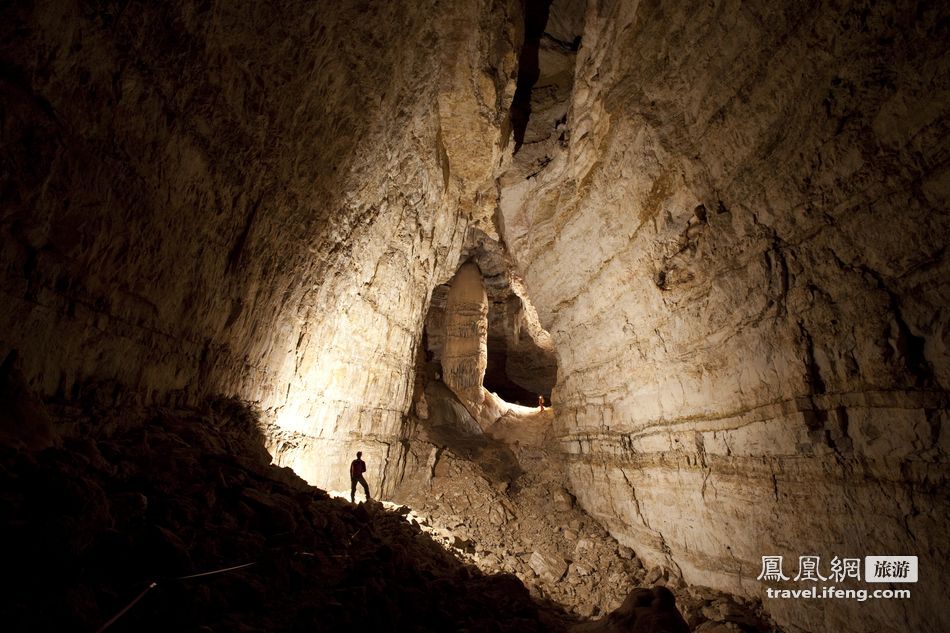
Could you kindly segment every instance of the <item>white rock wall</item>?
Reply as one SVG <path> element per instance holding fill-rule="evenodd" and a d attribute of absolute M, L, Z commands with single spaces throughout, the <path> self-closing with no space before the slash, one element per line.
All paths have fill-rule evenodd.
<path fill-rule="evenodd" d="M 800 554 L 851 557 L 888 553 L 917 554 L 929 578 L 907 603 L 766 601 L 767 608 L 790 630 L 944 630 L 948 612 L 938 606 L 946 558 L 947 495 L 948 271 L 945 236 L 950 235 L 947 198 L 947 57 L 943 54 L 941 10 L 904 3 L 848 3 L 844 5 L 590 1 L 577 62 L 564 148 L 549 143 L 542 172 L 512 170 L 502 179 L 501 234 L 520 266 L 542 324 L 554 338 L 558 359 L 556 426 L 568 461 L 573 489 L 582 505 L 643 558 L 679 567 L 687 581 L 760 597 L 761 555 L 784 554 L 793 574 Z"/>
<path fill-rule="evenodd" d="M 450 282 L 445 308 L 444 341 L 441 357 L 443 381 L 463 402 L 480 401 L 484 390 L 483 383 L 488 357 L 487 343 L 488 323 L 488 299 L 481 271 L 474 263 L 469 262 L 462 265 Z"/>

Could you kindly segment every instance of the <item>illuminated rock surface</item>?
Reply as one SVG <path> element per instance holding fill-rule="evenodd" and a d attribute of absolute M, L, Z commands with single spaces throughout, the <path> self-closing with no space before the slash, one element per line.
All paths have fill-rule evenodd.
<path fill-rule="evenodd" d="M 168 408 L 193 412 L 214 396 L 234 397 L 261 409 L 259 447 L 313 485 L 346 490 L 348 462 L 362 450 L 373 494 L 410 503 L 458 541 L 459 557 L 522 577 L 534 598 L 552 597 L 577 617 L 620 611 L 588 626 L 619 627 L 678 626 L 664 592 L 629 593 L 636 585 L 668 584 L 692 629 L 770 629 L 759 607 L 761 555 L 782 554 L 793 576 L 798 556 L 918 555 L 922 574 L 910 601 L 766 601 L 764 607 L 787 631 L 950 630 L 945 601 L 948 511 L 947 482 L 950 303 L 947 8 L 939 3 L 808 3 L 599 0 L 415 2 L 259 3 L 72 3 L 51 0 L 0 9 L 0 431 L 7 488 L 23 515 L 34 502 L 16 483 L 29 472 L 62 493 L 63 516 L 84 526 L 52 565 L 72 569 L 147 494 L 112 470 L 127 447 L 134 456 L 127 469 L 149 476 L 178 462 L 162 452 L 181 441 L 218 456 L 238 449 L 199 431 L 169 431 L 167 426 L 215 424 L 205 411 L 168 423 Z M 228 501 L 230 521 L 284 493 L 266 483 Z M 149 426 L 117 411 L 157 411 L 159 442 L 134 444 Z M 520 399 L 551 392 L 554 410 L 510 405 L 492 390 Z M 80 612 L 90 626 L 120 597 L 105 569 L 112 598 Z M 198 486 L 187 505 L 215 504 Z M 96 584 L 75 576 L 66 593 Z M 113 435 L 127 438 L 101 463 Z M 174 497 L 174 472 L 160 487 Z"/>
<path fill-rule="evenodd" d="M 284 459 L 309 481 L 339 484 L 356 439 L 377 441 L 368 451 L 377 465 L 391 459 L 412 394 L 412 368 L 430 290 L 453 275 L 467 225 L 490 227 L 495 187 L 492 174 L 506 140 L 503 130 L 514 84 L 518 11 L 504 2 L 336 4 L 332 12 L 315 5 L 161 3 L 128 11 L 84 10 L 63 1 L 5 8 L 2 22 L 5 150 L 0 342 L 21 350 L 25 373 L 43 394 L 166 403 L 196 402 L 206 393 L 224 393 L 260 403 L 286 433 L 296 433 L 296 450 Z"/>
<path fill-rule="evenodd" d="M 394 496 L 424 518 L 435 537 L 486 573 L 511 573 L 524 582 L 534 597 L 551 599 L 573 615 L 585 618 L 602 616 L 620 608 L 627 596 L 639 585 L 663 584 L 671 588 L 685 617 L 693 627 L 709 622 L 723 624 L 731 622 L 750 624 L 758 631 L 776 631 L 755 601 L 685 586 L 678 577 L 661 567 L 646 569 L 633 550 L 621 545 L 577 505 L 574 495 L 565 488 L 565 475 L 557 449 L 549 434 L 553 411 L 522 413 L 512 428 L 498 431 L 499 422 L 485 435 L 466 409 L 445 386 L 433 380 L 426 390 L 429 418 L 418 423 L 407 462 L 406 477 Z"/>
<path fill-rule="evenodd" d="M 556 433 L 567 456 L 572 488 L 582 506 L 649 563 L 673 565 L 687 581 L 758 596 L 762 554 L 783 554 L 794 576 L 799 555 L 858 557 L 884 551 L 918 555 L 935 580 L 945 577 L 947 501 L 948 272 L 947 69 L 945 15 L 893 5 L 814 7 L 795 4 L 592 3 L 588 6 L 563 143 L 541 138 L 520 153 L 502 181 L 502 236 L 520 268 L 542 324 L 552 334 L 558 358 Z M 766 605 L 782 625 L 810 630 L 942 629 L 948 621 L 936 583 L 914 585 L 910 606 L 886 601 L 809 603 L 773 600 Z"/>
<path fill-rule="evenodd" d="M 474 263 L 465 263 L 450 281 L 445 307 L 444 340 L 441 357 L 441 364 L 444 383 L 464 402 L 480 402 L 484 389 L 483 384 L 487 361 L 488 299 L 481 272 Z"/>

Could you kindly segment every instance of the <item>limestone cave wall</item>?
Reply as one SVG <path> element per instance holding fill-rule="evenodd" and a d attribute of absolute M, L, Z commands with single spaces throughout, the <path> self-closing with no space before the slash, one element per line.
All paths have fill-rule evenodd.
<path fill-rule="evenodd" d="M 78 3 L 52 0 L 6 6 L 0 17 L 3 152 L 0 191 L 3 278 L 0 287 L 0 348 L 18 349 L 28 383 L 45 397 L 186 404 L 210 393 L 238 396 L 263 406 L 283 434 L 273 448 L 311 482 L 328 485 L 349 451 L 349 438 L 369 442 L 373 468 L 385 469 L 393 440 L 400 436 L 413 385 L 412 369 L 430 290 L 453 274 L 467 224 L 484 225 L 494 208 L 492 170 L 505 144 L 505 112 L 513 93 L 520 16 L 517 5 L 503 1 L 369 3 L 341 1 L 330 10 L 321 3 Z"/>
<path fill-rule="evenodd" d="M 192 404 L 211 394 L 238 397 L 264 409 L 271 455 L 315 485 L 341 489 L 351 453 L 362 449 L 376 493 L 413 481 L 411 446 L 410 405 L 435 378 L 421 347 L 425 325 L 430 349 L 444 349 L 450 315 L 428 308 L 452 303 L 447 283 L 470 257 L 483 269 L 470 279 L 481 309 L 492 292 L 504 292 L 528 337 L 509 373 L 539 393 L 557 378 L 543 427 L 525 427 L 529 414 L 485 396 L 481 359 L 460 386 L 497 424 L 495 441 L 549 440 L 549 421 L 577 504 L 651 567 L 667 565 L 689 583 L 760 597 L 760 557 L 918 555 L 924 577 L 908 603 L 772 601 L 765 606 L 788 630 L 895 630 L 947 630 L 942 596 L 946 585 L 950 297 L 946 237 L 950 232 L 948 8 L 937 3 L 602 0 L 542 0 L 527 7 L 514 0 L 283 2 L 86 3 L 42 0 L 0 8 L 0 365 L 16 350 L 26 389 L 46 399 L 104 405 Z M 432 475 L 440 449 L 421 449 Z M 531 66 L 516 82 L 519 53 Z"/>
<path fill-rule="evenodd" d="M 947 143 L 948 74 L 946 9 L 922 3 L 712 2 L 588 1 L 566 122 L 544 121 L 552 133 L 525 144 L 502 179 L 501 230 L 558 354 L 556 426 L 579 502 L 641 556 L 679 568 L 688 581 L 760 596 L 760 556 L 780 553 L 793 570 L 799 555 L 857 557 L 887 551 L 917 554 L 934 583 L 916 587 L 911 605 L 768 601 L 767 608 L 790 630 L 847 630 L 856 626 L 890 630 L 898 610 L 910 629 L 940 630 L 939 588 L 946 575 L 947 476 L 950 297 L 946 237 L 950 232 Z"/>

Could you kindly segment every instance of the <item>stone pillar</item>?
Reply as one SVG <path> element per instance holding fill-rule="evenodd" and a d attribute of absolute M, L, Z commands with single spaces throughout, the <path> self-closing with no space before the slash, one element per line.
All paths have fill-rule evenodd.
<path fill-rule="evenodd" d="M 487 364 L 488 303 L 486 291 L 479 268 L 474 263 L 465 263 L 451 280 L 445 311 L 445 339 L 442 357 L 443 377 L 445 383 L 463 402 L 477 403 L 482 401 L 483 381 Z"/>

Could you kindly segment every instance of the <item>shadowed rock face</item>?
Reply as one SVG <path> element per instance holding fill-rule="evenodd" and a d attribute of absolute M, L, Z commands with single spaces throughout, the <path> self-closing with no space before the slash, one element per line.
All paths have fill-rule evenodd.
<path fill-rule="evenodd" d="M 946 630 L 947 481 L 950 327 L 948 99 L 948 7 L 908 1 L 815 3 L 598 0 L 417 2 L 255 3 L 72 3 L 49 0 L 0 8 L 0 324 L 1 396 L 16 405 L 1 416 L 3 441 L 27 452 L 54 445 L 63 429 L 42 408 L 52 400 L 106 411 L 121 405 L 195 403 L 217 393 L 256 403 L 263 411 L 266 444 L 277 462 L 326 487 L 345 488 L 348 461 L 362 449 L 371 480 L 384 496 L 412 477 L 413 398 L 423 393 L 423 323 L 462 261 L 476 261 L 489 299 L 504 296 L 505 376 L 535 393 L 554 385 L 553 438 L 578 505 L 651 565 L 666 565 L 688 582 L 758 597 L 762 555 L 845 557 L 891 554 L 919 555 L 922 578 L 909 601 L 766 601 L 765 607 L 790 630 Z M 460 386 L 481 396 L 482 350 Z M 529 56 L 520 79 L 516 62 L 527 38 Z M 527 339 L 509 338 L 516 321 L 529 330 Z M 516 438 L 520 413 L 502 429 Z"/>
<path fill-rule="evenodd" d="M 0 491 L 7 509 L 0 520 L 4 566 L 19 579 L 3 598 L 4 625 L 11 631 L 97 630 L 154 581 L 158 584 L 107 630 L 120 631 L 222 630 L 226 631 L 385 630 L 414 631 L 487 630 L 518 632 L 564 631 L 562 613 L 532 602 L 525 587 L 512 575 L 485 575 L 453 557 L 404 516 L 373 502 L 354 506 L 309 486 L 287 469 L 273 467 L 263 446 L 256 415 L 238 403 L 217 401 L 196 410 L 121 409 L 122 423 L 69 411 L 73 427 L 84 426 L 83 437 L 66 438 L 62 445 L 37 456 L 0 452 Z M 233 567 L 240 568 L 208 576 L 180 578 Z"/>

